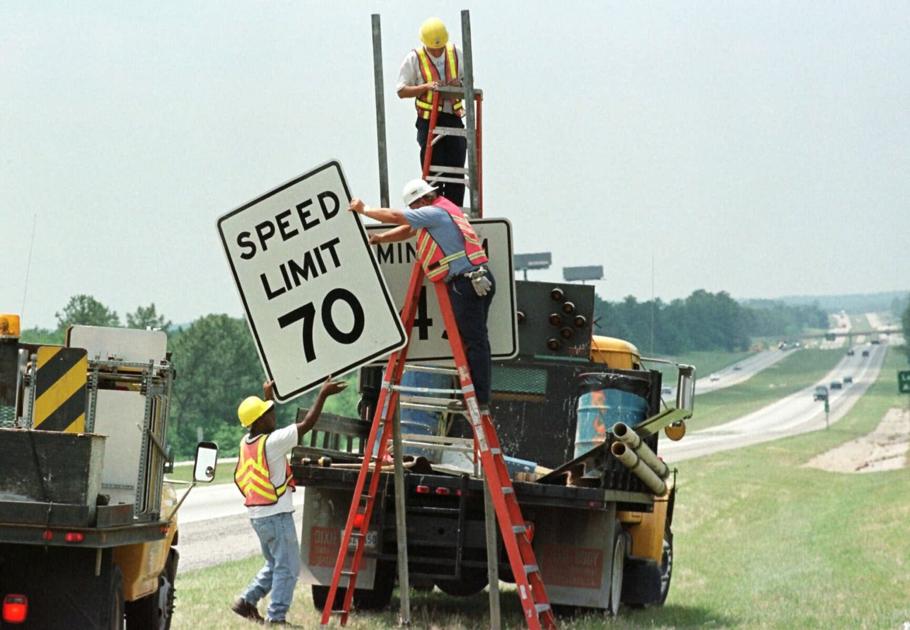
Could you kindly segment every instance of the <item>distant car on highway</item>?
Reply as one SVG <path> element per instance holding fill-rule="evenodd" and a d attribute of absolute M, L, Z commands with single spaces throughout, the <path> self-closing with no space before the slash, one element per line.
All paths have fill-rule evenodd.
<path fill-rule="evenodd" d="M 813 398 L 816 401 L 822 401 L 828 399 L 828 391 L 826 387 L 822 385 L 815 387 Z"/>
<path fill-rule="evenodd" d="M 661 390 L 661 395 L 672 395 L 673 391 L 671 387 L 663 387 Z"/>
<path fill-rule="evenodd" d="M 863 350 L 862 353 L 862 357 L 869 357 L 869 350 Z"/>
<path fill-rule="evenodd" d="M 839 380 L 832 380 L 829 386 L 831 390 L 835 390 L 835 389 L 839 390 L 843 388 L 842 382 Z"/>
<path fill-rule="evenodd" d="M 716 374 L 712 374 L 709 378 L 710 382 L 714 382 L 719 381 L 720 377 L 720 376 Z"/>
<path fill-rule="evenodd" d="M 853 348 L 850 348 L 847 352 L 847 356 L 854 356 L 855 354 L 855 352 Z"/>
<path fill-rule="evenodd" d="M 869 342 L 873 345 L 880 345 L 880 341 L 878 338 L 874 338 Z"/>
<path fill-rule="evenodd" d="M 843 379 L 843 383 L 846 385 L 854 383 L 853 382 L 853 377 L 851 376 L 845 376 Z"/>
<path fill-rule="evenodd" d="M 741 371 L 742 367 L 739 365 L 734 365 L 733 368 L 734 371 Z"/>

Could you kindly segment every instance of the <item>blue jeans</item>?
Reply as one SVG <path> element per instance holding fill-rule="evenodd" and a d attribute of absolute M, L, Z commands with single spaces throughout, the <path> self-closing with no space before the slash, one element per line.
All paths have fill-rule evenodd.
<path fill-rule="evenodd" d="M 490 399 L 491 385 L 491 350 L 488 337 L 487 322 L 488 313 L 495 291 L 495 281 L 489 269 L 487 275 L 492 285 L 486 296 L 480 298 L 474 290 L 471 281 L 463 275 L 457 276 L 448 283 L 448 290 L 459 332 L 463 342 L 477 398 L 479 404 L 488 404 Z"/>
<path fill-rule="evenodd" d="M 271 599 L 267 614 L 268 618 L 274 620 L 284 620 L 291 603 L 300 568 L 299 546 L 292 511 L 251 520 L 251 524 L 260 541 L 262 553 L 266 562 L 242 595 L 243 599 L 255 606 L 259 600 L 271 591 Z"/>

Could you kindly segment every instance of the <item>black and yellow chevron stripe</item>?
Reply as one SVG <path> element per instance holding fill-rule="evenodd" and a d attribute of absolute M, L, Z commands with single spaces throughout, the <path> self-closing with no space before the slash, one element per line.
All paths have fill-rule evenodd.
<path fill-rule="evenodd" d="M 88 366 L 86 350 L 79 348 L 65 348 L 58 346 L 43 346 L 38 348 L 37 359 L 35 402 L 32 427 L 36 429 L 80 433 L 85 431 L 86 386 Z"/>

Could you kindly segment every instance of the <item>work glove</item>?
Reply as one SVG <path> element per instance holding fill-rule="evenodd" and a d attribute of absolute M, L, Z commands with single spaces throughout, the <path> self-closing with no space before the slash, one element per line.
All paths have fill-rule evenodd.
<path fill-rule="evenodd" d="M 482 268 L 467 274 L 471 281 L 475 293 L 480 297 L 485 297 L 490 291 L 492 284 L 486 274 L 486 270 Z"/>

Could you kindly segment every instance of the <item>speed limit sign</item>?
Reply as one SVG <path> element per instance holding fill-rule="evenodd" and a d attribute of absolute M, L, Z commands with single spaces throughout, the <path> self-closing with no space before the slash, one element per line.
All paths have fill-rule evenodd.
<path fill-rule="evenodd" d="M 218 225 L 221 239 L 266 375 L 275 381 L 275 397 L 284 403 L 323 381 L 328 374 L 338 375 L 385 356 L 404 345 L 406 337 L 393 301 L 368 244 L 368 238 L 357 214 L 347 211 L 350 195 L 339 162 L 331 161 L 280 186 L 219 218 Z"/>

